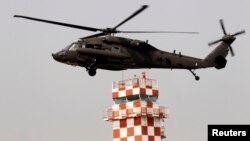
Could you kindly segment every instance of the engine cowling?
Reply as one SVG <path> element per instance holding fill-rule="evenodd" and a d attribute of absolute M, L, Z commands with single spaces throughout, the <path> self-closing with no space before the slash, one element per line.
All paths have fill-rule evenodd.
<path fill-rule="evenodd" d="M 215 63 L 218 65 L 214 67 L 217 69 L 221 69 L 225 67 L 227 63 L 227 60 L 224 58 L 226 57 L 224 57 L 220 55 L 221 56 L 219 56 L 215 58 Z"/>

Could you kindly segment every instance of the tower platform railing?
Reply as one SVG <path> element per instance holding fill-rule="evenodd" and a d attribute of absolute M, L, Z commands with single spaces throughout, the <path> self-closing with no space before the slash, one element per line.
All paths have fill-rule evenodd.
<path fill-rule="evenodd" d="M 140 107 L 138 107 L 120 110 L 114 110 L 113 108 L 109 108 L 103 111 L 103 119 L 107 121 L 110 121 L 118 119 L 123 119 L 133 117 L 147 116 L 150 117 L 167 118 L 169 115 L 169 111 L 167 107 L 162 106 L 150 108 L 142 106 Z"/>
<path fill-rule="evenodd" d="M 112 83 L 112 87 L 113 91 L 115 89 L 122 89 L 127 87 L 131 87 L 135 88 L 139 87 L 146 88 L 158 88 L 158 85 L 157 80 L 144 78 L 132 78 L 134 79 L 123 80 L 118 82 L 114 82 Z"/>

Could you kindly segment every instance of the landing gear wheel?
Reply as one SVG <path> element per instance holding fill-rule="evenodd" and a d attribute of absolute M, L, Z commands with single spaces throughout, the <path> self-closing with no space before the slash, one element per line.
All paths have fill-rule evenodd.
<path fill-rule="evenodd" d="M 94 69 L 90 69 L 89 71 L 88 69 L 88 74 L 91 76 L 95 76 L 96 74 L 96 70 Z"/>
<path fill-rule="evenodd" d="M 195 80 L 199 81 L 198 80 L 201 78 L 199 76 L 195 76 Z"/>
<path fill-rule="evenodd" d="M 87 70 L 89 75 L 91 76 L 95 76 L 96 74 L 97 67 L 96 64 L 96 60 L 97 59 L 93 58 L 88 67 L 86 67 Z"/>
<path fill-rule="evenodd" d="M 190 69 L 189 70 L 195 78 L 196 81 L 199 81 L 200 79 L 200 77 L 196 75 L 197 74 L 193 72 L 195 71 Z"/>

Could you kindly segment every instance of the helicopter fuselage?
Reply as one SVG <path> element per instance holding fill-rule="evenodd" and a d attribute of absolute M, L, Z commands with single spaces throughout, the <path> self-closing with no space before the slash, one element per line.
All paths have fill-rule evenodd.
<path fill-rule="evenodd" d="M 80 66 L 85 68 L 90 69 L 90 66 L 94 64 L 95 68 L 110 70 L 122 70 L 131 69 L 154 68 L 159 68 L 182 69 L 192 69 L 203 68 L 203 59 L 200 59 L 183 55 L 180 53 L 172 53 L 163 51 L 158 49 L 143 41 L 130 39 L 121 37 L 109 36 L 103 37 L 97 37 L 79 40 L 79 41 L 72 44 L 61 51 L 53 55 L 54 59 L 60 62 L 75 66 Z"/>

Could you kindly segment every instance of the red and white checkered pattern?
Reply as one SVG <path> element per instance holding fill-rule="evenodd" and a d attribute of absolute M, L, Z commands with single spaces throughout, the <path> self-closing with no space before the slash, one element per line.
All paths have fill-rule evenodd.
<path fill-rule="evenodd" d="M 136 101 L 130 102 L 118 104 L 112 106 L 112 109 L 108 109 L 104 114 L 104 119 L 107 120 L 125 119 L 126 118 L 143 116 L 152 117 L 165 118 L 168 116 L 168 112 L 169 112 L 167 108 L 162 106 L 159 106 L 159 104 L 151 102 L 141 101 Z"/>
<path fill-rule="evenodd" d="M 168 109 L 154 102 L 150 101 L 143 101 L 142 96 L 140 99 L 133 101 L 128 102 L 128 98 L 126 103 L 115 104 L 109 109 L 105 111 L 104 120 L 113 122 L 113 141 L 160 141 L 165 138 L 164 131 L 161 125 L 161 120 L 168 117 Z M 159 93 L 158 88 L 157 81 L 150 79 L 146 78 L 144 73 L 142 78 L 134 78 L 129 80 L 125 80 L 118 82 L 113 82 L 112 88 L 112 97 L 113 99 L 131 96 L 132 95 L 146 95 L 159 97 Z"/>
<path fill-rule="evenodd" d="M 138 88 L 130 87 L 125 87 L 122 89 L 113 89 L 112 93 L 112 97 L 113 99 L 117 98 L 124 97 L 132 95 L 140 95 L 138 94 L 145 95 L 150 95 L 158 97 L 159 96 L 159 92 L 157 88 L 147 87 L 136 87 Z"/>
<path fill-rule="evenodd" d="M 113 141 L 161 141 L 161 127 L 160 120 L 159 118 L 142 116 L 143 117 L 137 117 L 124 119 L 118 120 L 113 121 Z"/>

